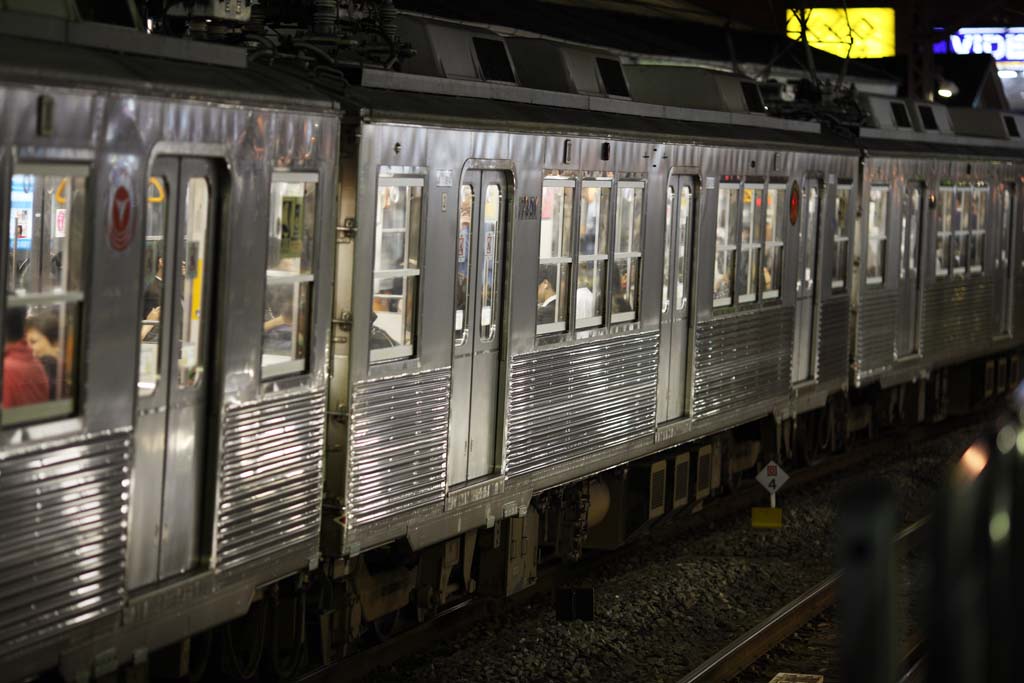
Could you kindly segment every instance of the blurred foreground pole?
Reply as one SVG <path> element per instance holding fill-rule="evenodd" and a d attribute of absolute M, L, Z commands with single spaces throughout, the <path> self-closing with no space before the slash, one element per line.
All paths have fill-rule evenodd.
<path fill-rule="evenodd" d="M 888 483 L 879 481 L 867 481 L 850 488 L 841 500 L 838 519 L 839 539 L 838 560 L 842 569 L 838 607 L 838 619 L 841 630 L 840 662 L 843 683 L 886 683 L 895 680 L 895 611 L 894 550 L 893 539 L 897 531 L 896 507 Z"/>

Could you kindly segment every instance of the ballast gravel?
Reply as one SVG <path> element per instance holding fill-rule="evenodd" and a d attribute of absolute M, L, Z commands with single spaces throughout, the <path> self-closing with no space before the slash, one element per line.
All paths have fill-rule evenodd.
<path fill-rule="evenodd" d="M 460 683 L 496 682 L 629 681 L 675 682 L 724 645 L 833 572 L 833 526 L 840 493 L 856 478 L 887 479 L 895 493 L 905 525 L 926 514 L 952 463 L 979 433 L 980 427 L 970 427 L 874 456 L 855 473 L 846 472 L 795 491 L 781 490 L 777 504 L 784 509 L 784 527 L 779 530 L 753 530 L 747 514 L 699 528 L 678 523 L 679 516 L 600 562 L 575 579 L 574 585 L 594 588 L 594 621 L 558 622 L 550 596 L 538 596 L 423 652 L 375 673 L 367 679 L 387 683 L 429 682 Z"/>

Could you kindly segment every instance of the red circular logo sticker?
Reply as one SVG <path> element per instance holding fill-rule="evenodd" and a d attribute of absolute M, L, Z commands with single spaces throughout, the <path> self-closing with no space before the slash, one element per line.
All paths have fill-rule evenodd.
<path fill-rule="evenodd" d="M 111 196 L 110 219 L 108 234 L 110 245 L 117 251 L 123 251 L 131 244 L 133 236 L 132 221 L 132 213 L 133 209 L 131 195 L 126 186 L 122 184 L 117 186 Z"/>
<path fill-rule="evenodd" d="M 789 218 L 792 225 L 796 225 L 799 216 L 800 194 L 798 183 L 793 180 L 789 200 Z"/>

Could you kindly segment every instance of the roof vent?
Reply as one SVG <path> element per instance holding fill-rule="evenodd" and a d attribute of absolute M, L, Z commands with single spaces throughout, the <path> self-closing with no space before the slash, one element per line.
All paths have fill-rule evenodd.
<path fill-rule="evenodd" d="M 1012 116 L 1006 115 L 1004 119 L 1009 136 L 1019 138 L 1020 134 L 1016 119 Z"/>
<path fill-rule="evenodd" d="M 938 130 L 938 124 L 932 108 L 930 106 L 922 105 L 918 105 L 918 110 L 924 130 Z"/>
<path fill-rule="evenodd" d="M 890 102 L 891 110 L 897 127 L 902 128 L 912 128 L 911 122 L 905 105 L 903 102 Z"/>
<path fill-rule="evenodd" d="M 764 113 L 767 109 L 762 96 L 760 89 L 756 83 L 749 81 L 742 81 L 741 84 L 742 93 L 749 112 Z"/>
<path fill-rule="evenodd" d="M 597 57 L 596 62 L 604 87 L 606 94 L 613 96 L 624 97 L 629 97 L 630 94 L 620 62 L 609 58 Z"/>
<path fill-rule="evenodd" d="M 478 37 L 473 37 L 472 41 L 484 80 L 513 83 L 517 82 L 504 43 L 500 40 Z"/>

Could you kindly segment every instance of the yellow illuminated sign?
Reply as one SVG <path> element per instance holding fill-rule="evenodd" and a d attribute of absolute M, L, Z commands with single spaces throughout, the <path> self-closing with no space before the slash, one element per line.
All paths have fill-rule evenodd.
<path fill-rule="evenodd" d="M 807 23 L 807 40 L 812 47 L 843 57 L 847 55 L 848 49 L 850 58 L 872 58 L 895 56 L 895 9 L 886 7 L 852 7 L 848 9 L 838 8 L 814 8 L 807 10 L 786 9 L 787 35 L 792 40 L 801 41 L 801 27 L 797 12 L 809 12 Z M 851 34 L 853 39 L 852 50 L 850 46 Z"/>

